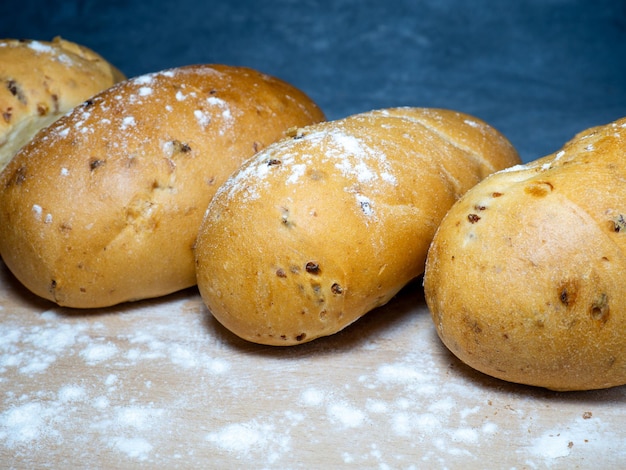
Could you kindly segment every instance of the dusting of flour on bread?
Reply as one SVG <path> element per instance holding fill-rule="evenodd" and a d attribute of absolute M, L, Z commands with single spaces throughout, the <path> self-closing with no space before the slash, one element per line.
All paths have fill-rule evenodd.
<path fill-rule="evenodd" d="M 390 187 L 398 184 L 392 165 L 388 161 L 385 153 L 371 147 L 363 139 L 351 134 L 347 130 L 326 128 L 323 124 L 317 128 L 303 129 L 301 135 L 274 144 L 266 149 L 241 169 L 219 191 L 228 192 L 231 198 L 240 195 L 246 200 L 254 200 L 260 197 L 259 191 L 273 180 L 282 179 L 286 185 L 295 185 L 309 173 L 311 178 L 322 177 L 316 175 L 317 168 L 329 164 L 336 168 L 345 182 L 344 191 L 355 195 L 356 203 L 354 207 L 367 216 L 373 215 L 373 206 L 371 198 L 361 193 L 359 188 L 363 187 L 370 194 L 380 194 L 386 192 Z M 318 148 L 323 149 L 323 153 L 315 153 Z"/>

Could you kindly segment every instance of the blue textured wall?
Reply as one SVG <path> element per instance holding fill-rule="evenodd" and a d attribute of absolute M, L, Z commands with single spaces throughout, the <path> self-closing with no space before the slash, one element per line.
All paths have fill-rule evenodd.
<path fill-rule="evenodd" d="M 130 76 L 191 63 L 221 63 L 249 66 L 289 81 L 302 89 L 318 102 L 330 119 L 376 108 L 404 105 L 442 107 L 460 110 L 483 118 L 504 132 L 519 150 L 525 162 L 554 151 L 580 130 L 626 116 L 626 2 L 622 0 L 524 0 L 517 1 L 459 0 L 338 0 L 330 1 L 292 0 L 206 2 L 183 0 L 173 2 L 151 1 L 90 0 L 56 2 L 30 0 L 0 7 L 0 36 L 15 38 L 50 39 L 57 34 L 96 49 Z"/>

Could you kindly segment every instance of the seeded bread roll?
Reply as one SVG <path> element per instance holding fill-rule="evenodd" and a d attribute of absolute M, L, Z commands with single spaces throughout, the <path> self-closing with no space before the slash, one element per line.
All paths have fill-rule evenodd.
<path fill-rule="evenodd" d="M 582 132 L 553 155 L 494 174 L 470 190 L 449 212 L 441 224 L 430 249 L 424 279 L 425 294 L 438 333 L 445 345 L 464 362 L 482 372 L 504 380 L 557 390 L 588 390 L 626 384 L 626 162 L 626 118 L 607 125 Z"/>
<path fill-rule="evenodd" d="M 323 113 L 303 92 L 280 80 L 250 69 L 220 65 L 193 65 L 142 76 L 122 82 L 96 95 L 42 131 L 16 155 L 0 176 L 0 252 L 7 266 L 24 285 L 36 294 L 64 306 L 85 308 L 109 306 L 125 301 L 160 296 L 195 284 L 193 244 L 206 207 L 218 187 L 246 159 L 270 143 L 282 137 L 288 128 L 312 123 L 323 119 Z"/>
<path fill-rule="evenodd" d="M 55 37 L 52 42 L 31 40 L 0 39 L 0 172 L 17 151 L 21 147 L 40 129 L 46 126 L 88 98 L 120 81 L 125 78 L 121 72 L 93 50 L 81 45 Z"/>
<path fill-rule="evenodd" d="M 468 115 L 446 110 L 410 108 L 373 111 L 299 129 L 290 138 L 270 146 L 250 160 L 223 185 L 208 208 L 196 245 L 197 276 L 200 293 L 213 315 L 232 332 L 249 341 L 273 345 L 293 345 L 337 332 L 374 308 L 387 302 L 409 281 L 422 273 L 427 249 L 440 220 L 457 198 L 489 173 L 519 163 L 517 153 L 503 136 L 485 123 Z"/>

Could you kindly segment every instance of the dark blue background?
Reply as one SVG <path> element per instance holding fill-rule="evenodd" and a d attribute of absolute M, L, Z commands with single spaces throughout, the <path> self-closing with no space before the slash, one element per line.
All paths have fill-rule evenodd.
<path fill-rule="evenodd" d="M 48 39 L 58 35 L 94 48 L 130 76 L 193 63 L 220 63 L 248 66 L 284 79 L 305 91 L 323 108 L 330 120 L 371 109 L 402 105 L 444 107 L 467 112 L 488 121 L 507 135 L 526 161 L 551 153 L 580 130 L 626 116 L 626 0 L 395 0 L 380 1 L 366 0 L 174 1 L 68 0 L 61 2 L 27 0 L 22 2 L 2 2 L 0 9 L 0 35 L 11 38 Z"/>

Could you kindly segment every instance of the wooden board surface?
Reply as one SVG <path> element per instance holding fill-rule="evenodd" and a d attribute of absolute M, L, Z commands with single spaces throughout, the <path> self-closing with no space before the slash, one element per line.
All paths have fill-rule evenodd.
<path fill-rule="evenodd" d="M 30 295 L 0 262 L 0 465 L 4 468 L 307 468 L 504 468 L 529 469 L 616 468 L 626 463 L 626 387 L 582 393 L 560 393 L 506 383 L 477 373 L 456 360 L 439 342 L 425 304 L 420 280 L 413 283 L 388 305 L 375 311 L 337 335 L 292 348 L 276 348 L 247 343 L 233 336 L 213 319 L 194 288 L 167 297 L 95 311 L 76 311 L 59 307 Z"/>

